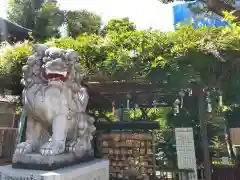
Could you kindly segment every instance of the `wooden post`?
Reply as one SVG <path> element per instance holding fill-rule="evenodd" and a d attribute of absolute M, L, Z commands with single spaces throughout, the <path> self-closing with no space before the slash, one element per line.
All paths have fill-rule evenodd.
<path fill-rule="evenodd" d="M 112 101 L 112 113 L 114 117 L 116 115 L 115 102 L 116 101 Z"/>
<path fill-rule="evenodd" d="M 122 103 L 121 108 L 120 122 L 121 121 L 123 121 L 124 115 L 124 107 Z"/>
<path fill-rule="evenodd" d="M 156 154 L 155 156 L 156 152 L 156 141 L 155 132 L 154 131 L 150 134 L 152 134 L 152 142 L 153 156 L 153 180 L 156 180 Z"/>
<path fill-rule="evenodd" d="M 209 151 L 209 146 L 207 132 L 206 114 L 205 102 L 205 98 L 204 89 L 202 84 L 199 84 L 198 87 L 198 115 L 200 123 L 200 130 L 202 143 L 202 147 L 204 156 L 204 168 L 205 180 L 212 180 L 212 171 L 210 158 Z"/>

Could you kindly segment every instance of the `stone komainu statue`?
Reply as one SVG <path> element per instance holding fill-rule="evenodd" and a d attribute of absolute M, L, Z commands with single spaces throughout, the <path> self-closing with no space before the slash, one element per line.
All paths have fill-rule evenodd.
<path fill-rule="evenodd" d="M 85 112 L 89 97 L 86 89 L 81 85 L 82 75 L 77 70 L 78 55 L 72 50 L 66 50 L 55 48 L 49 48 L 45 45 L 37 45 L 33 49 L 33 54 L 28 59 L 26 64 L 23 68 L 23 77 L 22 82 L 24 86 L 23 95 L 23 103 L 27 118 L 26 141 L 17 145 L 15 152 L 15 154 L 41 153 L 44 156 L 52 156 L 61 154 L 65 152 L 74 153 L 77 157 L 81 157 L 92 150 L 91 143 L 95 129 L 94 124 L 94 119 L 87 114 Z M 50 137 L 46 142 L 41 142 L 41 136 L 44 132 L 49 132 Z"/>

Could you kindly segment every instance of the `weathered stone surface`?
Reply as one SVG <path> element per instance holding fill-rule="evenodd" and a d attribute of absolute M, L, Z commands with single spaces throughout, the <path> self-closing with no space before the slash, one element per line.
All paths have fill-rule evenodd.
<path fill-rule="evenodd" d="M 84 161 L 89 158 L 89 153 L 92 149 L 92 144 L 93 134 L 96 129 L 94 125 L 94 118 L 86 113 L 86 108 L 88 103 L 89 97 L 86 87 L 82 86 L 82 72 L 79 71 L 79 65 L 76 65 L 79 61 L 77 53 L 72 50 L 67 50 L 56 48 L 50 48 L 45 45 L 37 45 L 33 49 L 32 55 L 28 57 L 26 64 L 23 68 L 23 77 L 22 82 L 24 86 L 23 95 L 23 109 L 25 110 L 27 119 L 26 136 L 26 141 L 17 144 L 13 159 L 13 167 L 20 167 L 16 164 L 37 164 L 35 165 L 44 164 L 62 164 L 68 164 L 73 162 Z M 31 155 L 34 153 L 39 153 L 39 155 Z"/>
<path fill-rule="evenodd" d="M 45 170 L 54 170 L 60 168 L 61 168 L 72 165 L 81 163 L 86 162 L 93 160 L 93 156 L 91 154 L 87 154 L 84 156 L 80 158 L 76 158 L 76 156 L 72 153 L 65 153 L 67 154 L 62 154 L 54 156 L 43 156 L 39 154 L 14 154 L 13 156 L 12 167 L 15 168 L 26 169 Z"/>
<path fill-rule="evenodd" d="M 69 167 L 67 167 L 53 171 L 30 170 L 22 169 L 13 169 L 10 165 L 4 166 L 0 166 L 0 180 L 109 180 L 109 164 L 108 160 L 94 160 L 89 162 L 76 165 Z"/>

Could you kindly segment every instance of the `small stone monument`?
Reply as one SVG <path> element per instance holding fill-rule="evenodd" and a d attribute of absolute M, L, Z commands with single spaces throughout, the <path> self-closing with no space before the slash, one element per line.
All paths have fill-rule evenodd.
<path fill-rule="evenodd" d="M 33 50 L 33 54 L 28 59 L 23 69 L 23 77 L 22 82 L 24 86 L 22 97 L 25 112 L 27 119 L 26 138 L 25 142 L 17 144 L 12 161 L 12 168 L 23 169 L 45 170 L 50 171 L 65 167 L 72 166 L 78 163 L 77 167 L 79 173 L 84 166 L 84 164 L 89 167 L 94 160 L 92 144 L 93 134 L 95 131 L 94 122 L 94 118 L 90 116 L 86 113 L 86 109 L 89 97 L 86 89 L 81 83 L 83 75 L 79 71 L 78 58 L 77 53 L 72 50 L 65 50 L 57 48 L 50 48 L 45 45 L 37 45 Z M 108 161 L 101 160 L 94 163 L 93 169 L 96 171 L 97 164 L 108 173 Z M 59 179 L 67 179 L 63 172 L 59 172 L 59 177 L 65 177 Z M 76 178 L 73 174 L 70 179 L 82 179 L 81 177 Z M 12 173 L 16 173 L 18 170 L 11 169 Z M 0 171 L 3 175 L 2 168 L 0 167 Z M 23 174 L 29 174 L 29 170 Z M 87 169 L 91 171 L 91 166 Z M 101 178 L 99 180 L 106 180 Z M 85 176 L 83 179 L 87 179 Z"/>

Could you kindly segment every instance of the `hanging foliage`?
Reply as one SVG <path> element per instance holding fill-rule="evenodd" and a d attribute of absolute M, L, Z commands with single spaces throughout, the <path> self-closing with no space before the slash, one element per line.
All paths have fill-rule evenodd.
<path fill-rule="evenodd" d="M 89 74 L 104 78 L 119 79 L 127 79 L 144 78 L 154 82 L 162 82 L 172 87 L 187 88 L 191 82 L 201 79 L 206 86 L 213 86 L 227 90 L 228 86 L 238 90 L 239 65 L 238 54 L 240 47 L 240 38 L 239 34 L 240 28 L 239 24 L 235 22 L 235 18 L 228 13 L 225 13 L 225 19 L 230 25 L 226 27 L 208 27 L 195 28 L 191 22 L 180 24 L 175 32 L 165 32 L 149 30 L 136 30 L 132 22 L 125 20 L 112 20 L 110 24 L 106 26 L 108 30 L 106 36 L 83 34 L 75 39 L 69 38 L 52 39 L 48 41 L 49 45 L 67 49 L 73 49 L 78 52 L 81 64 L 85 71 Z M 24 63 L 23 57 L 18 57 L 19 47 L 12 47 L 13 52 L 11 57 L 5 54 L 1 57 L 1 65 L 3 73 L 11 75 L 13 73 L 4 68 L 9 66 L 8 62 L 13 58 L 20 61 Z M 122 31 L 114 31 L 109 27 L 115 27 L 114 22 L 119 26 L 123 25 Z M 13 74 L 20 76 L 20 72 L 17 71 Z M 18 66 L 16 63 L 11 66 Z"/>

